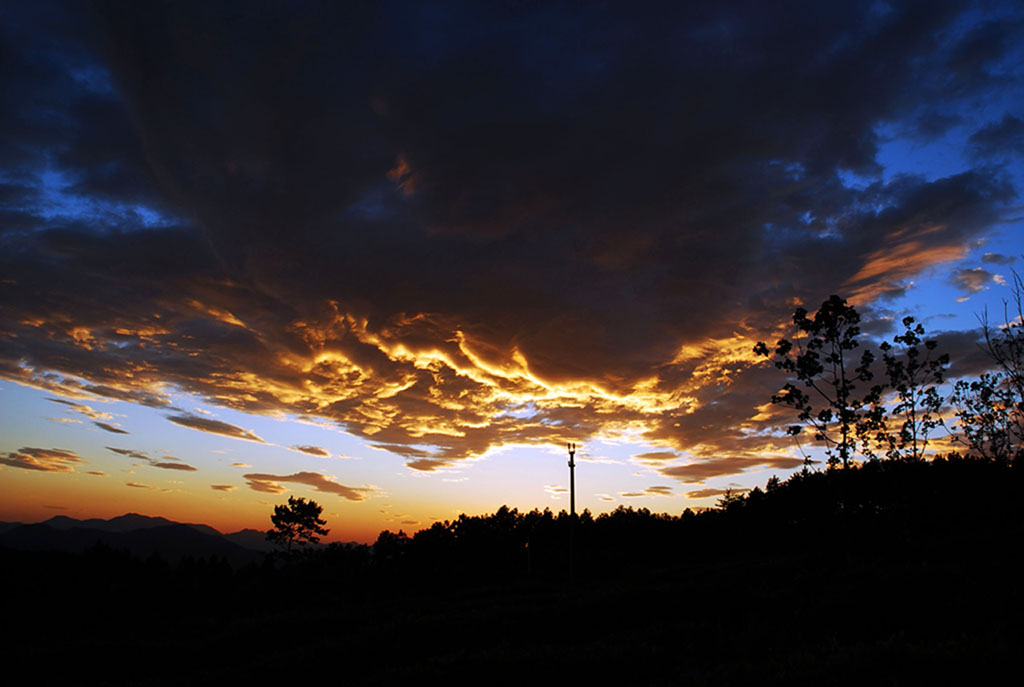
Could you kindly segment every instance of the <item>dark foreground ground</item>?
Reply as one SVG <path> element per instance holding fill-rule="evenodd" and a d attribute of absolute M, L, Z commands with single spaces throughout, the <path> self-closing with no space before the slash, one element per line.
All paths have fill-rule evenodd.
<path fill-rule="evenodd" d="M 316 683 L 344 685 L 576 683 L 630 685 L 859 685 L 986 684 L 1002 671 L 1019 676 L 1021 652 L 1021 508 L 1018 472 L 1004 466 L 879 466 L 874 473 L 812 475 L 714 513 L 671 518 L 628 509 L 599 519 L 534 518 L 508 510 L 398 541 L 384 536 L 376 548 L 334 548 L 308 560 L 235 569 L 217 560 L 188 560 L 174 565 L 99 548 L 82 554 L 0 551 L 4 599 L 2 650 L 8 670 L 28 668 L 31 683 L 138 685 Z M 571 526 L 576 558 L 571 577 L 566 555 Z"/>

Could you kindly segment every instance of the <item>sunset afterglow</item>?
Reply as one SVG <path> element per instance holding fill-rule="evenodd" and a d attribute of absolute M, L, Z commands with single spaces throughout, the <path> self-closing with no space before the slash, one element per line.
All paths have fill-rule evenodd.
<path fill-rule="evenodd" d="M 821 458 L 821 448 L 784 434 L 794 413 L 769 401 L 786 380 L 753 348 L 793 333 L 793 308 L 814 309 L 835 292 L 858 308 L 868 340 L 891 340 L 904 316 L 913 314 L 951 357 L 950 378 L 977 374 L 991 364 L 978 348 L 980 316 L 1000 324 L 1024 250 L 1024 13 L 1016 3 L 809 3 L 815 11 L 669 5 L 647 15 L 629 4 L 330 3 L 296 9 L 285 3 L 31 3 L 5 8 L 0 189 L 0 522 L 38 522 L 53 515 L 106 519 L 129 511 L 233 530 L 266 528 L 274 505 L 296 494 L 322 503 L 333 541 L 372 542 L 381 530 L 413 532 L 462 513 L 568 508 L 567 442 L 576 442 L 576 507 L 599 514 L 623 505 L 673 513 L 714 505 L 726 489 L 746 490 Z"/>

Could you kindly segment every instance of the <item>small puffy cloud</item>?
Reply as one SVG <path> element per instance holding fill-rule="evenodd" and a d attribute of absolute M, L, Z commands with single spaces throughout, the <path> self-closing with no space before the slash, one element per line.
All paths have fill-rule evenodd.
<path fill-rule="evenodd" d="M 1015 258 L 996 253 L 989 252 L 984 254 L 982 257 L 982 262 L 988 264 L 1010 265 L 1015 262 Z"/>
<path fill-rule="evenodd" d="M 106 446 L 105 448 L 110 451 L 115 453 L 147 462 L 151 461 L 150 457 L 145 453 L 128 449 Z"/>
<path fill-rule="evenodd" d="M 197 471 L 197 468 L 187 464 L 179 462 L 151 462 L 150 464 L 154 467 L 164 469 L 182 471 Z"/>
<path fill-rule="evenodd" d="M 979 268 L 963 269 L 958 269 L 954 271 L 950 279 L 951 283 L 958 288 L 970 294 L 975 294 L 985 289 L 987 284 L 992 280 L 994 274 L 980 267 Z"/>
<path fill-rule="evenodd" d="M 286 492 L 287 488 L 269 479 L 264 479 L 264 477 L 271 477 L 266 475 L 244 475 L 247 480 L 247 485 L 251 490 L 264 493 L 279 494 Z"/>
<path fill-rule="evenodd" d="M 419 447 L 396 443 L 378 443 L 371 445 L 375 448 L 391 452 L 406 458 L 430 458 L 433 454 L 429 451 Z"/>
<path fill-rule="evenodd" d="M 167 419 L 179 425 L 209 433 L 227 436 L 261 443 L 265 443 L 261 438 L 246 430 L 222 421 L 200 417 L 190 414 L 168 415 Z"/>
<path fill-rule="evenodd" d="M 448 464 L 449 461 L 442 459 L 424 458 L 408 461 L 405 466 L 418 471 L 427 472 L 431 472 Z"/>
<path fill-rule="evenodd" d="M 102 471 L 88 471 L 84 474 L 87 474 L 97 476 L 101 476 L 105 477 L 109 475 L 108 474 Z"/>
<path fill-rule="evenodd" d="M 553 498 L 557 499 L 563 494 L 567 493 L 569 489 L 556 485 L 546 485 L 543 490 Z"/>
<path fill-rule="evenodd" d="M 754 458 L 750 458 L 739 456 L 728 456 L 720 458 L 701 460 L 686 464 L 666 467 L 657 471 L 664 476 L 674 478 L 685 483 L 701 483 L 710 478 L 738 474 L 742 473 L 755 468 L 768 467 L 779 469 L 788 469 L 798 467 L 804 463 L 804 459 L 785 456 L 773 456 Z"/>
<path fill-rule="evenodd" d="M 253 466 L 252 465 L 242 462 L 233 462 L 235 463 L 231 463 L 232 467 L 243 468 L 250 468 Z"/>
<path fill-rule="evenodd" d="M 112 414 L 105 412 L 96 410 L 86 404 L 64 399 L 50 397 L 46 400 L 56 403 L 64 405 L 81 414 L 94 420 L 108 420 L 112 419 Z"/>
<path fill-rule="evenodd" d="M 373 488 L 363 487 L 351 487 L 340 484 L 321 474 L 310 472 L 299 472 L 288 475 L 279 475 L 256 473 L 245 474 L 243 477 L 248 481 L 249 488 L 255 491 L 266 493 L 280 494 L 287 490 L 280 482 L 302 484 L 310 487 L 319 492 L 335 494 L 351 501 L 361 501 L 374 492 Z"/>
<path fill-rule="evenodd" d="M 217 484 L 213 485 L 210 485 L 211 489 L 218 491 L 225 492 L 229 492 L 234 491 L 236 487 L 233 485 L 224 485 Z"/>
<path fill-rule="evenodd" d="M 654 463 L 674 460 L 678 458 L 678 453 L 671 451 L 654 451 L 652 452 L 641 453 L 632 456 L 633 460 L 641 462 L 654 462 Z"/>
<path fill-rule="evenodd" d="M 129 432 L 104 422 L 94 421 L 93 424 L 101 429 L 105 430 L 105 431 L 117 434 L 129 434 Z"/>
<path fill-rule="evenodd" d="M 171 493 L 172 489 L 159 488 L 144 484 L 135 482 L 126 482 L 125 485 L 134 488 L 147 490 L 151 491 L 155 491 L 161 493 Z"/>
<path fill-rule="evenodd" d="M 665 486 L 651 486 L 642 491 L 634 492 L 625 492 L 618 494 L 622 497 L 627 498 L 633 498 L 649 496 L 671 496 L 672 492 L 671 487 Z"/>
<path fill-rule="evenodd" d="M 121 448 L 107 446 L 106 448 L 112 452 L 142 461 L 151 466 L 156 468 L 180 471 L 197 471 L 197 468 L 186 464 L 173 456 L 166 456 L 163 461 L 152 458 L 144 452 Z"/>
<path fill-rule="evenodd" d="M 289 448 L 293 450 L 311 455 L 322 457 L 330 457 L 330 453 L 322 447 L 310 445 L 293 445 Z"/>
<path fill-rule="evenodd" d="M 708 488 L 686 492 L 686 497 L 689 499 L 699 499 L 722 495 L 728 492 L 735 494 L 749 491 L 748 489 L 736 488 L 724 489 Z"/>
<path fill-rule="evenodd" d="M 85 462 L 73 451 L 61 449 L 46 449 L 31 447 L 22 447 L 16 451 L 12 451 L 0 454 L 0 464 L 30 470 L 46 472 L 74 472 L 72 465 Z"/>

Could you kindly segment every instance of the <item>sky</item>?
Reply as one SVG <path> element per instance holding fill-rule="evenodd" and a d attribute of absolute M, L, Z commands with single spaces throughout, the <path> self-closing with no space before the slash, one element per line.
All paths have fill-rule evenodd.
<path fill-rule="evenodd" d="M 72 2 L 4 3 L 0 26 L 0 521 L 35 522 L 56 515 L 105 518 L 132 511 L 233 530 L 269 527 L 271 508 L 294 494 L 323 504 L 332 540 L 372 541 L 381 529 L 415 531 L 437 521 L 509 507 L 568 509 L 566 442 L 577 442 L 577 508 L 601 513 L 623 505 L 673 513 L 714 505 L 725 489 L 746 489 L 790 474 L 819 451 L 782 433 L 794 417 L 768 400 L 785 380 L 752 347 L 791 334 L 792 312 L 839 293 L 859 310 L 866 338 L 891 338 L 905 315 L 915 316 L 952 358 L 951 377 L 978 374 L 988 362 L 977 348 L 979 316 L 1000 320 L 1024 251 L 1024 10 L 1017 2 L 670 3 L 554 2 Z"/>

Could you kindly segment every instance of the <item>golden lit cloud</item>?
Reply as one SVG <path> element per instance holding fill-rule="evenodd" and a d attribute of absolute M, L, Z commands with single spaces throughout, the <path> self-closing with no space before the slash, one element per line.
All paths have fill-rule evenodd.
<path fill-rule="evenodd" d="M 627 498 L 633 498 L 651 496 L 672 496 L 672 492 L 671 487 L 665 486 L 652 486 L 638 492 L 623 492 L 619 494 L 620 497 Z"/>
<path fill-rule="evenodd" d="M 246 430 L 222 421 L 191 415 L 173 415 L 166 418 L 176 424 L 205 432 L 227 436 L 256 442 L 265 443 L 259 437 Z"/>
<path fill-rule="evenodd" d="M 47 400 L 52 402 L 61 404 L 67 406 L 73 410 L 93 420 L 112 420 L 112 414 L 96 410 L 88 405 L 64 399 L 56 398 L 48 398 Z"/>
<path fill-rule="evenodd" d="M 731 488 L 727 489 L 705 488 L 686 492 L 686 497 L 689 499 L 699 499 L 723 495 L 728 492 L 732 494 L 739 494 L 749 491 L 749 489 L 743 488 Z"/>
<path fill-rule="evenodd" d="M 198 469 L 193 466 L 178 462 L 152 462 L 151 464 L 153 467 L 170 470 L 195 472 Z"/>
<path fill-rule="evenodd" d="M 93 424 L 99 428 L 111 433 L 120 434 L 129 434 L 129 432 L 120 428 L 114 426 L 107 423 L 103 422 L 94 421 Z"/>
<path fill-rule="evenodd" d="M 304 445 L 293 445 L 289 448 L 296 451 L 320 457 L 330 457 L 330 453 L 326 450 L 318 446 Z"/>
<path fill-rule="evenodd" d="M 106 446 L 107 450 L 125 456 L 133 458 L 153 467 L 169 470 L 194 472 L 198 469 L 182 462 L 178 459 L 172 456 L 164 456 L 164 460 L 155 459 L 151 457 L 145 452 L 128 449 Z"/>
<path fill-rule="evenodd" d="M 710 478 L 739 474 L 750 470 L 767 468 L 790 469 L 803 465 L 805 459 L 785 456 L 764 456 L 753 458 L 742 456 L 724 456 L 719 458 L 701 460 L 681 465 L 671 466 L 658 469 L 659 473 L 667 477 L 671 477 L 685 483 L 701 483 Z"/>
<path fill-rule="evenodd" d="M 15 451 L 0 454 L 0 464 L 28 470 L 46 472 L 74 472 L 73 465 L 85 462 L 74 452 L 63 449 L 46 449 L 31 447 L 23 447 Z"/>
<path fill-rule="evenodd" d="M 253 473 L 243 475 L 250 489 L 259 492 L 277 494 L 287 491 L 286 487 L 282 486 L 280 482 L 301 484 L 310 487 L 319 492 L 335 494 L 350 501 L 362 501 L 377 491 L 371 487 L 349 487 L 335 482 L 330 478 L 318 473 L 308 472 L 299 472 L 294 474 L 280 475 Z"/>

